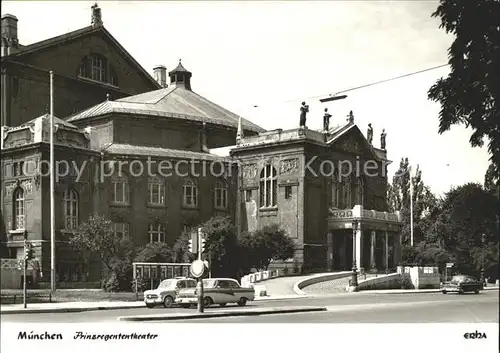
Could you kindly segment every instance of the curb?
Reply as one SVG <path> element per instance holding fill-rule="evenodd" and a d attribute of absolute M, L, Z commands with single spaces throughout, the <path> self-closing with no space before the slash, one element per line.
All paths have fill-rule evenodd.
<path fill-rule="evenodd" d="M 72 308 L 64 308 L 42 309 L 39 308 L 35 309 L 30 309 L 29 307 L 26 309 L 20 309 L 1 311 L 0 312 L 1 315 L 17 314 L 29 314 L 52 313 L 72 313 L 92 311 L 108 310 L 112 310 L 140 308 L 145 307 L 144 303 L 131 306 L 114 306 L 94 307 Z"/>
<path fill-rule="evenodd" d="M 344 272 L 324 273 L 318 274 L 310 276 L 304 279 L 297 281 L 293 286 L 293 291 L 299 295 L 306 295 L 308 294 L 301 289 L 305 287 L 314 284 L 328 281 L 333 280 L 349 277 L 351 273 L 347 271 L 342 271 Z"/>
<path fill-rule="evenodd" d="M 397 290 L 362 290 L 356 293 L 363 294 L 411 294 L 432 293 L 442 293 L 441 289 L 433 289 L 411 290 L 399 290 L 395 289 Z M 499 290 L 499 287 L 487 287 L 482 290 L 483 291 L 488 291 Z"/>
<path fill-rule="evenodd" d="M 205 313 L 170 315 L 158 315 L 128 316 L 118 317 L 118 321 L 165 321 L 182 320 L 206 318 L 230 317 L 233 316 L 254 316 L 276 314 L 311 312 L 327 311 L 326 307 L 300 307 L 298 308 L 285 308 L 261 310 L 244 310 L 224 311 Z"/>
<path fill-rule="evenodd" d="M 303 294 L 305 295 L 297 295 L 286 297 L 281 297 L 273 298 L 272 296 L 266 297 L 257 297 L 260 298 L 264 298 L 262 299 L 254 299 L 255 302 L 270 301 L 288 300 L 292 300 L 309 298 L 313 298 L 315 296 L 308 294 L 309 295 Z"/>

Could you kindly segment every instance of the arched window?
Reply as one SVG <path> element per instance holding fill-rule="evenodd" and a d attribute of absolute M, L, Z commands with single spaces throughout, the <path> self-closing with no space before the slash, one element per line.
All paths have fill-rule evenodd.
<path fill-rule="evenodd" d="M 262 170 L 260 174 L 260 207 L 273 207 L 277 206 L 277 176 L 276 169 L 271 165 L 266 165 Z"/>
<path fill-rule="evenodd" d="M 24 191 L 20 186 L 13 192 L 14 210 L 14 229 L 16 230 L 25 229 L 25 202 Z"/>
<path fill-rule="evenodd" d="M 331 207 L 335 208 L 339 208 L 340 184 L 339 186 L 339 184 L 337 176 L 335 172 L 332 177 L 332 192 Z"/>
<path fill-rule="evenodd" d="M 115 70 L 105 57 L 101 55 L 97 54 L 91 54 L 83 58 L 81 63 L 79 69 L 78 75 L 82 77 L 101 82 L 110 84 L 118 87 L 118 77 Z"/>
<path fill-rule="evenodd" d="M 214 200 L 215 204 L 213 205 L 217 208 L 225 209 L 228 205 L 228 196 L 227 198 L 228 193 L 226 181 L 218 180 L 216 182 L 214 193 L 215 191 Z"/>
<path fill-rule="evenodd" d="M 105 82 L 106 78 L 106 66 L 105 59 L 102 57 L 98 55 L 92 55 L 91 58 L 91 73 L 90 71 L 91 76 L 90 78 L 97 81 L 104 82 Z"/>
<path fill-rule="evenodd" d="M 183 187 L 183 202 L 184 206 L 191 207 L 196 207 L 198 203 L 198 189 L 196 183 L 191 179 L 185 179 Z"/>
<path fill-rule="evenodd" d="M 78 225 L 78 196 L 75 190 L 71 189 L 64 192 L 64 198 L 63 200 L 64 204 L 65 226 L 65 230 L 75 230 Z"/>

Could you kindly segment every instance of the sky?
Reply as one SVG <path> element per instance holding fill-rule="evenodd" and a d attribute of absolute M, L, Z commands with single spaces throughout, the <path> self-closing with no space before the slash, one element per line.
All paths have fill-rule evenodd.
<path fill-rule="evenodd" d="M 374 128 L 374 146 L 379 147 L 381 130 L 386 129 L 388 158 L 393 161 L 389 168 L 389 179 L 397 169 L 401 158 L 408 157 L 413 166 L 419 165 L 424 182 L 439 196 L 452 187 L 469 182 L 483 183 L 489 157 L 486 148 L 472 148 L 468 142 L 472 131 L 458 125 L 442 135 L 438 135 L 440 105 L 427 99 L 427 91 L 436 80 L 447 75 L 449 70 L 445 67 L 385 83 L 347 92 L 347 99 L 321 104 L 318 99 L 341 91 L 441 65 L 447 63 L 447 50 L 454 38 L 439 27 L 439 20 L 431 17 L 439 1 L 352 1 L 226 1 L 222 2 L 200 1 L 99 1 L 104 25 L 149 73 L 157 65 L 165 65 L 170 72 L 182 58 L 183 66 L 194 74 L 190 82 L 195 92 L 267 129 L 290 129 L 298 127 L 300 103 L 305 100 L 310 106 L 307 123 L 309 129 L 321 129 L 323 110 L 327 107 L 332 115 L 331 126 L 344 123 L 350 110 L 354 112 L 355 122 L 365 135 L 369 122 Z M 2 14 L 10 13 L 18 18 L 18 34 L 20 43 L 26 45 L 90 25 L 92 2 L 84 1 L 2 1 Z"/>

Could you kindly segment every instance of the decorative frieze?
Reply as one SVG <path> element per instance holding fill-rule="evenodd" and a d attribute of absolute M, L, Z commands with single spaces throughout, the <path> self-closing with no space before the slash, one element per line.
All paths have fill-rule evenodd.
<path fill-rule="evenodd" d="M 23 187 L 27 194 L 32 194 L 33 190 L 33 183 L 31 179 L 27 179 L 29 180 L 24 180 L 21 182 L 21 186 Z"/>
<path fill-rule="evenodd" d="M 12 197 L 12 194 L 14 190 L 17 186 L 17 183 L 15 182 L 10 182 L 5 184 L 5 196 L 9 198 Z"/>
<path fill-rule="evenodd" d="M 280 163 L 279 173 L 282 175 L 285 174 L 292 174 L 298 171 L 299 167 L 299 162 L 298 158 L 293 158 L 295 159 L 290 159 L 282 160 Z"/>
<path fill-rule="evenodd" d="M 255 164 L 249 164 L 247 165 L 243 165 L 243 177 L 246 179 L 252 179 L 256 177 L 257 173 L 257 165 Z"/>

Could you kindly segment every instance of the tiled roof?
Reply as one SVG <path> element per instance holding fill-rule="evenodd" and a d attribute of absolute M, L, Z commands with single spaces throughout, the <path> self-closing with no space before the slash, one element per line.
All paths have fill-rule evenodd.
<path fill-rule="evenodd" d="M 200 152 L 196 152 L 185 150 L 169 149 L 156 147 L 140 146 L 125 144 L 117 144 L 113 143 L 103 149 L 103 152 L 107 152 L 111 154 L 128 155 L 141 156 L 160 157 L 184 159 L 189 159 L 213 161 L 231 161 L 231 159 L 218 156 L 213 154 Z"/>
<path fill-rule="evenodd" d="M 238 124 L 239 116 L 225 109 L 201 96 L 194 92 L 183 87 L 170 87 L 112 101 L 106 101 L 88 109 L 78 113 L 68 118 L 67 121 L 74 122 L 113 113 L 130 114 L 149 116 L 161 116 L 170 118 L 204 122 L 228 127 L 237 128 Z M 242 119 L 243 129 L 256 132 L 266 131 L 259 126 L 245 119 Z"/>

